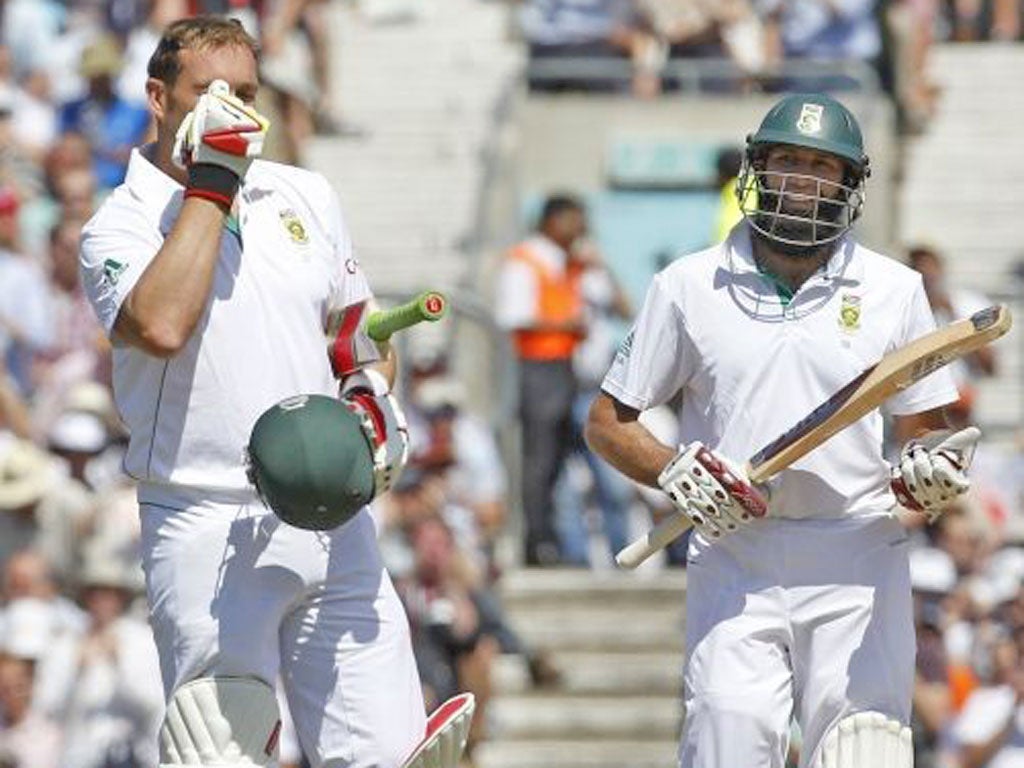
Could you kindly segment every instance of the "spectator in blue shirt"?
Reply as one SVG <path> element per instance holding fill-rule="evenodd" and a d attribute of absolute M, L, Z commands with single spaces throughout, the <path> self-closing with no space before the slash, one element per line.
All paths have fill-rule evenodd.
<path fill-rule="evenodd" d="M 59 124 L 61 133 L 75 132 L 84 135 L 91 145 L 94 169 L 99 185 L 110 190 L 123 182 L 131 149 L 144 141 L 150 124 L 148 109 L 119 97 L 114 86 L 122 65 L 120 46 L 112 36 L 105 36 L 97 39 L 83 50 L 80 67 L 81 74 L 88 82 L 88 92 L 84 97 L 67 103 L 60 109 Z"/>

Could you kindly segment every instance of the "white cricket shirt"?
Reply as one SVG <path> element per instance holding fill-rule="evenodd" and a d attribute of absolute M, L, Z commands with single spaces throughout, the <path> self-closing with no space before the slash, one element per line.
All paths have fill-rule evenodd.
<path fill-rule="evenodd" d="M 803 284 L 787 305 L 781 300 L 771 279 L 760 273 L 754 263 L 748 226 L 742 221 L 722 244 L 679 259 L 656 275 L 634 326 L 620 348 L 601 388 L 628 406 L 642 410 L 667 402 L 681 389 L 680 435 L 683 442 L 699 440 L 740 464 L 887 353 L 934 329 L 934 322 L 918 273 L 845 237 L 828 263 Z M 782 472 L 772 484 L 770 515 L 797 518 L 879 513 L 896 503 L 889 490 L 889 467 L 882 454 L 882 417 L 876 409 Z M 907 415 L 955 402 L 957 395 L 949 370 L 942 369 L 888 400 L 888 412 Z"/>
<path fill-rule="evenodd" d="M 124 469 L 140 483 L 140 501 L 205 498 L 213 501 L 251 498 L 253 492 L 245 477 L 243 457 L 252 426 L 263 411 L 285 397 L 301 393 L 337 394 L 326 351 L 325 330 L 328 311 L 370 298 L 369 287 L 352 251 L 335 192 L 321 175 L 293 167 L 256 160 L 249 170 L 239 193 L 237 210 L 238 234 L 224 228 L 209 304 L 184 349 L 171 359 L 159 359 L 133 347 L 115 344 L 113 351 L 115 400 L 131 436 Z M 80 264 L 85 290 L 104 328 L 111 333 L 121 305 L 162 244 L 181 208 L 183 188 L 135 150 L 125 180 L 108 198 L 83 231 Z"/>

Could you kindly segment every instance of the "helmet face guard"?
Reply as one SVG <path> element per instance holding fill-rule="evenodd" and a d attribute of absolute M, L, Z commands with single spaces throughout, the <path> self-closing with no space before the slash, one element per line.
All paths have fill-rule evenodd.
<path fill-rule="evenodd" d="M 793 94 L 782 99 L 768 112 L 756 132 L 748 136 L 743 165 L 737 181 L 736 191 L 741 211 L 756 233 L 784 252 L 799 255 L 811 254 L 836 241 L 848 232 L 861 213 L 865 199 L 864 184 L 870 173 L 869 160 L 864 150 L 861 130 L 853 114 L 839 102 L 824 94 Z M 774 146 L 791 146 L 825 153 L 842 161 L 846 171 L 840 183 L 814 176 L 767 170 L 767 156 Z"/>
<path fill-rule="evenodd" d="M 815 249 L 834 242 L 846 234 L 861 213 L 865 198 L 863 177 L 853 179 L 854 174 L 848 173 L 846 180 L 850 183 L 836 183 L 814 176 L 763 170 L 763 161 L 747 160 L 737 180 L 737 194 L 741 211 L 754 230 L 772 242 L 793 248 Z"/>

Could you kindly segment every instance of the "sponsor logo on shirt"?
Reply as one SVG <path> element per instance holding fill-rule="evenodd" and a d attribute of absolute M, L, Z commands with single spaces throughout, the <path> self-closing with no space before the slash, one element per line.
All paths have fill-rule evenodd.
<path fill-rule="evenodd" d="M 112 285 L 116 285 L 120 277 L 127 270 L 127 264 L 122 263 L 112 259 L 108 259 L 104 261 L 103 268 L 104 278 Z"/>
<path fill-rule="evenodd" d="M 293 242 L 299 245 L 306 245 L 309 241 L 309 237 L 303 223 L 296 213 L 291 209 L 283 209 L 279 214 L 281 222 L 288 233 Z"/>
<path fill-rule="evenodd" d="M 845 332 L 850 333 L 858 331 L 860 327 L 861 305 L 861 297 L 851 294 L 843 294 L 841 298 L 841 306 L 839 312 L 839 325 Z"/>
<path fill-rule="evenodd" d="M 635 330 L 630 330 L 626 337 L 621 342 L 616 352 L 616 357 L 617 361 L 622 362 L 626 361 L 630 357 L 631 353 Z"/>

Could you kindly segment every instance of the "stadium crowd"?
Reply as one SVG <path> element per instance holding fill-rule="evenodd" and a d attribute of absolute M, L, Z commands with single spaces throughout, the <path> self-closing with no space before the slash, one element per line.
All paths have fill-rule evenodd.
<path fill-rule="evenodd" d="M 331 98 L 324 2 L 284 3 L 260 19 L 254 3 L 172 0 L 7 0 L 0 7 L 0 668 L 0 766 L 12 768 L 108 768 L 153 765 L 163 705 L 158 664 L 144 615 L 135 492 L 120 470 L 125 437 L 111 399 L 108 344 L 82 292 L 77 269 L 78 235 L 100 200 L 123 180 L 129 149 L 147 140 L 151 127 L 144 99 L 145 63 L 164 24 L 187 14 L 234 9 L 263 39 L 267 108 L 279 116 L 278 158 L 300 163 L 303 143 L 313 132 L 353 137 L 363 130 L 341 118 Z M 492 666 L 499 653 L 522 654 L 535 686 L 558 686 L 559 672 L 544 650 L 527 646 L 504 615 L 496 591 L 504 567 L 496 546 L 509 527 L 509 510 L 519 506 L 494 429 L 469 410 L 464 386 L 441 357 L 412 364 L 404 389 L 413 439 L 411 462 L 390 494 L 376 504 L 386 559 L 406 605 L 429 707 L 458 690 L 474 690 L 479 706 L 470 744 L 485 739 Z M 1017 0 L 900 1 L 668 0 L 516 1 L 524 43 L 533 61 L 579 55 L 624 58 L 634 66 L 628 88 L 644 99 L 674 87 L 664 63 L 699 56 L 729 56 L 757 80 L 786 58 L 855 58 L 874 64 L 891 85 L 912 130 L 924 126 L 941 96 L 922 74 L 931 40 L 1019 40 L 1022 6 Z M 912 557 L 919 649 L 914 726 L 919 767 L 1002 768 L 1024 764 L 1024 486 L 1024 453 L 993 454 L 979 448 L 971 497 L 932 527 L 906 513 L 916 544 Z M 667 508 L 655 492 L 637 488 L 589 454 L 579 434 L 582 417 L 616 345 L 615 323 L 629 319 L 631 307 L 593 242 L 587 239 L 586 206 L 570 194 L 551 196 L 525 246 L 563 254 L 583 278 L 570 344 L 561 352 L 567 393 L 557 413 L 524 413 L 524 424 L 550 451 L 526 478 L 527 564 L 598 567 L 627 541 L 632 513 L 663 514 Z M 921 272 L 939 321 L 965 314 L 984 300 L 951 290 L 942 277 L 942 255 L 924 245 L 908 249 L 908 262 Z M 977 378 L 995 373 L 999 360 L 985 352 L 959 368 L 962 396 L 956 418 L 969 423 Z M 510 269 L 495 312 L 507 328 L 521 328 L 515 302 L 524 267 Z M 303 758 L 287 730 L 282 740 L 282 764 L 299 766 Z M 534 88 L 564 90 L 580 83 L 546 78 L 530 81 Z M 678 545 L 669 551 L 670 566 L 684 561 Z M 535 383 L 549 394 L 551 378 Z M 884 54 L 899 39 L 898 56 Z M 530 503 L 545 507 L 531 519 Z"/>

